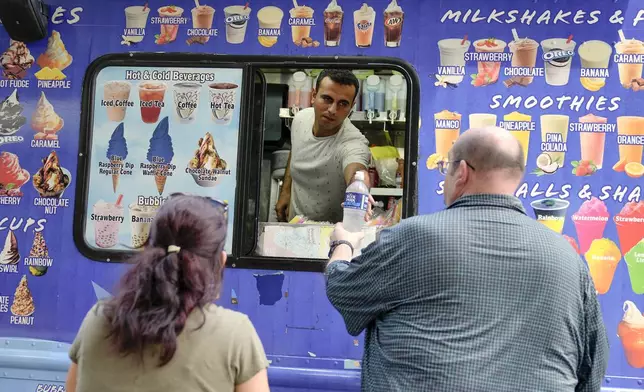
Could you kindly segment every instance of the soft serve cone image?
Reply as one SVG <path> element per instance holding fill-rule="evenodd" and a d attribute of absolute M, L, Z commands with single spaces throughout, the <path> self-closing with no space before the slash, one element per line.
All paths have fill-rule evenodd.
<path fill-rule="evenodd" d="M 621 341 L 626 359 L 629 365 L 639 369 L 644 368 L 644 316 L 632 301 L 625 301 L 623 306 L 624 314 L 622 321 L 618 324 L 617 334 Z"/>
<path fill-rule="evenodd" d="M 0 58 L 0 63 L 3 70 L 3 76 L 8 79 L 23 79 L 35 61 L 29 50 L 23 42 L 12 40 L 10 40 L 10 47 L 4 52 Z"/>
<path fill-rule="evenodd" d="M 120 173 L 121 169 L 128 154 L 127 143 L 124 137 L 124 124 L 120 123 L 112 134 L 110 140 L 106 156 L 110 160 L 112 167 L 112 176 L 113 190 L 115 193 L 118 186 Z"/>
<path fill-rule="evenodd" d="M 215 185 L 221 177 L 220 171 L 227 170 L 227 162 L 220 157 L 217 151 L 212 135 L 208 132 L 204 137 L 199 139 L 198 143 L 198 147 L 193 158 L 189 161 L 189 171 L 198 185 L 204 187 L 210 187 Z"/>
<path fill-rule="evenodd" d="M 581 206 L 577 212 L 572 215 L 572 219 L 576 230 L 579 243 L 580 252 L 583 254 L 588 251 L 593 241 L 603 237 L 605 227 L 609 217 L 609 212 L 604 202 L 593 196 L 590 200 L 586 200 Z"/>
<path fill-rule="evenodd" d="M 599 294 L 606 294 L 610 289 L 617 266 L 622 256 L 618 247 L 613 241 L 605 238 L 601 238 L 593 241 L 585 254 L 585 258 L 587 263 L 596 289 Z"/>
<path fill-rule="evenodd" d="M 58 69 L 58 70 L 62 71 L 72 63 L 73 59 L 67 50 L 61 38 L 60 33 L 54 30 L 51 36 L 48 40 L 47 48 L 45 52 L 38 57 L 37 64 L 42 68 Z"/>
<path fill-rule="evenodd" d="M 21 127 L 25 124 L 27 119 L 22 114 L 25 108 L 20 104 L 17 89 L 14 89 L 11 95 L 6 98 L 0 105 L 0 136 L 9 136 L 14 134 L 19 131 Z"/>
<path fill-rule="evenodd" d="M 57 133 L 63 128 L 64 122 L 62 118 L 56 113 L 52 104 L 48 100 L 42 91 L 40 98 L 31 119 L 31 127 L 36 133 L 33 139 L 40 140 L 38 139 L 55 140 L 59 139 Z"/>
<path fill-rule="evenodd" d="M 628 268 L 632 289 L 634 293 L 640 295 L 644 293 L 644 233 L 641 234 L 643 238 L 624 255 L 624 258 Z"/>
<path fill-rule="evenodd" d="M 6 196 L 21 197 L 23 194 L 20 187 L 30 180 L 30 175 L 28 171 L 20 166 L 18 156 L 9 152 L 0 152 L 0 196 Z"/>
<path fill-rule="evenodd" d="M 18 243 L 13 230 L 8 230 L 7 235 L 5 239 L 4 245 L 0 254 L 0 264 L 5 265 L 13 265 L 17 264 L 20 258 L 18 247 Z"/>
<path fill-rule="evenodd" d="M 27 283 L 26 275 L 23 275 L 15 291 L 14 296 L 13 302 L 11 308 L 11 313 L 16 316 L 31 316 L 35 311 L 35 306 L 33 297 Z"/>
<path fill-rule="evenodd" d="M 155 170 L 155 183 L 160 196 L 162 195 L 167 179 L 167 167 L 172 161 L 174 154 L 172 140 L 169 134 L 169 126 L 168 117 L 164 117 L 158 124 L 149 143 L 149 147 L 147 155 L 148 162 L 158 166 Z"/>
<path fill-rule="evenodd" d="M 33 185 L 40 195 L 40 197 L 53 197 L 60 198 L 65 190 L 69 185 L 71 181 L 71 175 L 68 170 L 60 166 L 59 158 L 53 150 L 47 157 L 43 159 L 43 165 L 33 177 Z"/>
<path fill-rule="evenodd" d="M 626 204 L 619 213 L 613 218 L 616 226 L 622 255 L 628 253 L 644 236 L 644 201 L 637 202 L 633 201 Z"/>
<path fill-rule="evenodd" d="M 36 232 L 34 238 L 31 249 L 29 255 L 29 259 L 49 259 L 48 247 L 43 236 L 42 232 Z M 44 276 L 49 268 L 45 265 L 39 264 L 41 265 L 30 265 L 29 268 L 30 273 L 35 276 Z"/>

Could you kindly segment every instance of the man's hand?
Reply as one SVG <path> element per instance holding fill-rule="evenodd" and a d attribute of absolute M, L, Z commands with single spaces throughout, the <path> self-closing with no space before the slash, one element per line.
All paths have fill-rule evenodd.
<path fill-rule="evenodd" d="M 331 241 L 347 241 L 352 244 L 353 248 L 356 249 L 359 247 L 360 243 L 364 236 L 362 231 L 355 233 L 350 232 L 345 229 L 341 223 L 337 223 L 330 237 Z"/>
<path fill-rule="evenodd" d="M 281 194 L 276 202 L 275 211 L 279 222 L 287 222 L 289 214 L 290 199 L 290 195 Z"/>
<path fill-rule="evenodd" d="M 367 222 L 371 220 L 373 216 L 373 205 L 375 205 L 375 201 L 372 195 L 370 193 L 368 196 L 368 206 L 367 211 L 364 218 L 365 222 Z"/>

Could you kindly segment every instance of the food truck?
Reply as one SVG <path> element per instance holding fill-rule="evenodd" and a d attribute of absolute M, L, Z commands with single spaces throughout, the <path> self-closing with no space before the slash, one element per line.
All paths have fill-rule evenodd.
<path fill-rule="evenodd" d="M 530 216 L 567 238 L 588 266 L 597 290 L 610 343 L 610 359 L 604 391 L 644 391 L 644 203 L 642 199 L 644 131 L 644 3 L 632 0 L 574 2 L 553 0 L 492 1 L 336 0 L 327 1 L 277 0 L 228 1 L 208 0 L 90 2 L 86 0 L 61 0 L 49 4 L 46 38 L 30 42 L 14 40 L 1 28 L 0 34 L 0 280 L 0 391 L 62 391 L 69 361 L 67 352 L 86 313 L 97 301 L 112 296 L 128 257 L 144 245 L 156 211 L 173 192 L 193 193 L 225 201 L 230 209 L 226 251 L 230 254 L 219 305 L 245 313 L 255 325 L 270 360 L 269 379 L 273 391 L 359 391 L 363 338 L 348 335 L 342 319 L 326 298 L 323 271 L 333 224 L 301 215 L 279 223 L 274 210 L 282 186 L 290 149 L 290 128 L 295 114 L 310 107 L 318 73 L 327 68 L 351 69 L 361 84 L 350 118 L 368 140 L 372 157 L 369 168 L 376 208 L 374 217 L 365 227 L 364 246 L 376 240 L 379 231 L 413 215 L 433 213 L 443 208 L 443 178 L 437 169 L 459 134 L 470 128 L 496 125 L 512 132 L 526 154 L 526 175 L 516 194 Z"/>

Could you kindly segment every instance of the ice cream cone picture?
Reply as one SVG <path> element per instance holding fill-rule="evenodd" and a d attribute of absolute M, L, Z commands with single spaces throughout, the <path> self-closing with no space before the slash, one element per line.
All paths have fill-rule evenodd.
<path fill-rule="evenodd" d="M 54 30 L 51 36 L 48 40 L 47 48 L 45 52 L 38 57 L 37 63 L 42 69 L 48 68 L 53 71 L 56 72 L 55 70 L 62 71 L 72 63 L 73 59 L 67 50 L 58 31 Z"/>
<path fill-rule="evenodd" d="M 35 306 L 33 297 L 27 283 L 27 278 L 24 274 L 15 290 L 13 302 L 11 308 L 11 313 L 16 316 L 31 316 L 35 311 Z"/>
<path fill-rule="evenodd" d="M 57 133 L 64 127 L 64 120 L 56 113 L 52 104 L 48 100 L 42 91 L 40 98 L 31 119 L 31 123 L 32 129 L 37 133 L 33 136 L 35 140 L 58 140 L 58 136 Z"/>
<path fill-rule="evenodd" d="M 0 152 L 0 197 L 6 196 L 19 197 L 23 196 L 21 189 L 22 185 L 29 181 L 30 175 L 28 171 L 20 166 L 20 163 L 17 155 L 9 152 Z"/>
<path fill-rule="evenodd" d="M 128 154 L 127 143 L 124 137 L 124 123 L 120 123 L 114 131 L 111 136 L 106 156 L 110 161 L 110 165 L 112 173 L 112 183 L 114 192 L 115 194 L 118 187 L 121 170 L 124 166 L 124 162 Z"/>
<path fill-rule="evenodd" d="M 169 126 L 168 117 L 164 117 L 158 124 L 150 140 L 147 156 L 148 161 L 154 166 L 153 172 L 155 178 L 155 182 L 159 195 L 162 195 L 164 190 L 167 179 L 169 167 L 174 155 L 172 140 L 169 134 Z"/>
<path fill-rule="evenodd" d="M 48 262 L 50 262 L 50 259 L 48 251 L 48 247 L 43 236 L 42 232 L 36 232 L 34 238 L 31 249 L 29 254 L 29 258 L 30 262 L 29 269 L 30 273 L 34 276 L 41 276 L 45 275 L 48 269 Z"/>
<path fill-rule="evenodd" d="M 24 108 L 19 101 L 18 89 L 14 89 L 12 93 L 0 103 L 0 136 L 11 136 L 18 132 L 20 129 L 27 121 L 26 117 L 22 115 Z"/>
<path fill-rule="evenodd" d="M 9 230 L 5 239 L 4 245 L 1 251 L 0 256 L 0 265 L 16 265 L 19 261 L 20 257 L 17 240 L 13 230 Z"/>
<path fill-rule="evenodd" d="M 4 52 L 0 58 L 0 64 L 2 65 L 3 75 L 6 79 L 14 80 L 19 79 L 23 79 L 35 61 L 29 50 L 23 42 L 10 40 L 10 47 Z"/>

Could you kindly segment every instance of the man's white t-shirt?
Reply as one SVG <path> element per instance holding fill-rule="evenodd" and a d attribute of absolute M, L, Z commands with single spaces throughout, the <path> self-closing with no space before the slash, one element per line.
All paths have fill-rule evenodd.
<path fill-rule="evenodd" d="M 322 137 L 313 136 L 314 115 L 314 108 L 308 108 L 300 111 L 294 118 L 291 127 L 291 150 L 290 173 L 292 181 L 289 220 L 299 214 L 316 221 L 329 221 L 333 223 L 341 222 L 343 217 L 342 203 L 346 189 L 344 170 L 350 163 L 359 163 L 368 168 L 370 153 L 367 140 L 357 128 L 346 118 L 338 133 L 332 136 Z"/>

